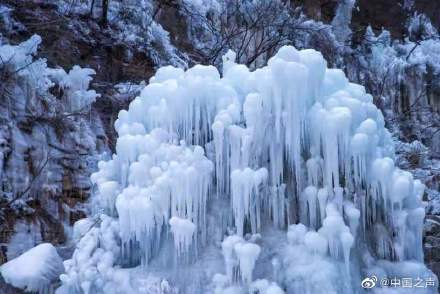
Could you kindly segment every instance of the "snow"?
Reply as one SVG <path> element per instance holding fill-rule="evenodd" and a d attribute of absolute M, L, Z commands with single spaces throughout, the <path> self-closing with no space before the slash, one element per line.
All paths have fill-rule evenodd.
<path fill-rule="evenodd" d="M 44 289 L 50 286 L 51 282 L 57 279 L 59 275 L 63 272 L 63 266 L 62 261 L 53 245 L 49 243 L 44 243 L 32 248 L 16 258 L 9 261 L 0 267 L 0 272 L 6 283 L 10 284 L 15 287 L 31 292 L 45 291 Z"/>
<path fill-rule="evenodd" d="M 95 90 L 88 90 L 90 82 L 93 78 L 91 76 L 96 74 L 95 70 L 88 68 L 82 68 L 76 65 L 67 73 L 69 74 L 65 74 L 60 82 L 60 86 L 67 92 L 67 97 L 70 97 L 69 102 L 68 100 L 70 112 L 83 111 L 85 107 L 90 105 L 94 102 L 99 95 Z"/>
<path fill-rule="evenodd" d="M 94 223 L 92 219 L 88 218 L 83 218 L 85 219 L 81 219 L 75 222 L 73 228 L 73 240 L 77 241 L 76 242 L 80 241 L 81 238 L 93 227 Z"/>
<path fill-rule="evenodd" d="M 15 68 L 13 69 L 19 69 L 31 63 L 32 61 L 32 57 L 36 52 L 39 45 L 42 41 L 41 37 L 37 35 L 33 35 L 30 39 L 22 43 L 17 46 L 9 45 L 4 45 L 0 47 L 0 56 L 2 61 L 9 64 Z"/>
<path fill-rule="evenodd" d="M 94 198 L 102 223 L 88 231 L 80 241 L 72 259 L 65 262 L 66 274 L 62 276 L 63 287 L 91 292 L 120 286 L 132 287 L 138 270 L 147 273 L 162 273 L 167 268 L 166 278 L 184 291 L 193 292 L 197 283 L 199 293 L 238 293 L 256 289 L 267 294 L 287 292 L 314 293 L 353 293 L 364 274 L 376 263 L 361 260 L 365 254 L 392 261 L 398 252 L 399 262 L 423 260 L 422 235 L 424 208 L 421 198 L 423 187 L 411 174 L 395 167 L 392 137 L 385 128 L 384 118 L 362 86 L 350 83 L 341 70 L 330 69 L 320 53 L 313 50 L 299 50 L 287 45 L 270 59 L 268 65 L 251 72 L 246 66 L 235 63 L 235 54 L 230 51 L 224 58 L 223 76 L 212 66 L 197 65 L 187 70 L 171 67 L 161 68 L 126 110 L 121 111 L 115 124 L 118 135 L 116 152 L 110 160 L 99 163 L 99 170 L 92 175 L 92 181 L 97 187 Z M 178 277 L 183 269 L 196 277 L 193 284 Z M 289 228 L 274 241 L 267 236 L 285 228 Z M 128 268 L 121 279 L 119 265 Z M 202 254 L 206 251 L 218 253 L 208 257 Z M 208 258 L 212 267 L 202 268 Z M 219 251 L 224 257 L 219 263 Z"/>
<path fill-rule="evenodd" d="M 186 61 L 187 57 L 183 56 L 173 45 L 169 34 L 154 17 L 157 3 L 151 0 L 133 0 L 121 2 L 115 1 L 110 1 L 108 8 L 108 24 L 112 26 L 112 34 L 117 42 L 128 44 L 133 48 L 144 51 L 153 61 L 155 65 L 162 65 L 170 63 L 177 66 L 186 66 Z M 73 3 L 66 0 L 56 0 L 55 3 L 57 4 L 59 12 L 64 15 L 76 15 L 83 16 L 88 15 L 95 19 L 100 17 L 102 9 L 102 5 L 95 5 L 92 14 L 90 8 L 92 3 L 89 1 L 77 1 Z M 90 26 L 86 26 L 81 29 L 87 34 L 90 34 Z M 212 0 L 212 6 L 217 2 Z M 134 53 L 128 52 L 129 56 Z"/>

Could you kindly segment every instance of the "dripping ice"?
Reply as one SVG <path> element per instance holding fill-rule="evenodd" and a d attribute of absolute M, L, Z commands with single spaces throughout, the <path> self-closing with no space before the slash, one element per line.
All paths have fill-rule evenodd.
<path fill-rule="evenodd" d="M 424 214 L 423 185 L 409 173 L 396 167 L 392 139 L 385 127 L 384 118 L 362 86 L 349 82 L 341 70 L 328 68 L 320 52 L 285 46 L 261 68 L 251 72 L 246 66 L 234 63 L 235 53 L 230 51 L 224 56 L 222 75 L 212 66 L 197 65 L 185 71 L 169 66 L 161 68 L 127 109 L 121 111 L 115 124 L 118 135 L 116 152 L 110 160 L 100 162 L 98 171 L 93 174 L 95 219 L 83 220 L 74 226 L 79 239 L 73 257 L 65 263 L 66 273 L 61 276 L 62 285 L 58 293 L 142 293 L 139 281 L 146 281 L 161 291 L 192 293 L 282 293 L 357 293 L 363 291 L 360 285 L 362 278 L 373 274 L 379 277 L 434 276 L 423 264 L 422 231 Z M 424 293 L 435 293 L 435 289 L 426 288 Z"/>

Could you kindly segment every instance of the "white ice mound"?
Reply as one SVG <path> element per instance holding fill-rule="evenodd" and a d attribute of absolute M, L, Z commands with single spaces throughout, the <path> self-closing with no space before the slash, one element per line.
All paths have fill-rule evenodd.
<path fill-rule="evenodd" d="M 341 70 L 329 69 L 321 54 L 313 50 L 300 50 L 287 45 L 270 59 L 267 66 L 251 71 L 245 66 L 234 63 L 234 52 L 228 52 L 224 59 L 224 71 L 221 76 L 215 67 L 198 65 L 186 70 L 170 67 L 161 68 L 127 110 L 121 111 L 115 124 L 119 137 L 112 160 L 99 163 L 99 171 L 92 175 L 92 181 L 96 186 L 94 201 L 103 222 L 84 235 L 71 261 L 66 262 L 67 274 L 62 278 L 64 288 L 75 294 L 80 289 L 89 293 L 98 293 L 104 289 L 124 292 L 128 282 L 132 291 L 135 278 L 121 280 L 119 266 L 131 269 L 141 265 L 141 272 L 148 273 L 165 269 L 164 276 L 184 292 L 193 293 L 232 293 L 236 290 L 245 292 L 255 286 L 253 279 L 266 280 L 261 291 L 297 293 L 353 293 L 359 289 L 362 278 L 373 268 L 380 268 L 379 258 L 399 263 L 409 260 L 423 263 L 422 234 L 424 211 L 422 200 L 423 185 L 410 174 L 395 167 L 393 143 L 390 134 L 385 128 L 384 118 L 362 86 L 349 82 Z M 195 266 L 186 267 L 188 276 L 168 268 L 180 266 L 182 259 Z M 276 231 L 287 228 L 288 232 L 273 238 Z M 226 265 L 225 270 L 214 268 L 219 262 Z M 208 260 L 206 271 L 199 271 Z M 208 247 L 210 254 L 203 254 Z"/>
<path fill-rule="evenodd" d="M 31 292 L 41 292 L 47 290 L 50 284 L 57 279 L 60 274 L 64 271 L 62 260 L 53 245 L 49 243 L 43 243 L 27 251 L 18 257 L 7 262 L 0 267 L 0 272 L 6 283 L 10 284 L 15 287 Z"/>

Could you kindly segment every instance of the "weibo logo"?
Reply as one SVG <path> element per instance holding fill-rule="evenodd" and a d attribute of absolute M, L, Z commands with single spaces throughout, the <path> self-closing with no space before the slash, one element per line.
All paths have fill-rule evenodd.
<path fill-rule="evenodd" d="M 374 287 L 375 287 L 377 281 L 377 277 L 373 275 L 373 276 L 365 278 L 361 283 L 362 288 L 366 289 L 370 289 Z"/>

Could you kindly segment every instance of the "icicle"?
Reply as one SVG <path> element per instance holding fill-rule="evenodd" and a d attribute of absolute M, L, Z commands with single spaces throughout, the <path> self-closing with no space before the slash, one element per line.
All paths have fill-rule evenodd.
<path fill-rule="evenodd" d="M 413 258 L 421 262 L 423 261 L 423 242 L 421 237 L 422 235 L 424 218 L 425 216 L 425 211 L 423 207 L 419 207 L 410 211 L 408 217 L 411 230 L 412 228 L 413 241 L 407 245 L 408 258 Z"/>
<path fill-rule="evenodd" d="M 392 174 L 394 169 L 394 163 L 392 159 L 388 158 L 378 158 L 373 162 L 372 169 L 372 173 L 373 179 L 379 184 L 376 184 L 377 188 L 381 190 L 375 192 L 381 196 L 386 208 L 387 201 L 389 201 L 390 194 L 389 184 L 391 181 Z"/>
<path fill-rule="evenodd" d="M 234 170 L 231 174 L 231 189 L 232 195 L 231 199 L 232 203 L 232 207 L 238 235 L 243 237 L 244 223 L 245 219 L 250 219 L 252 232 L 256 234 L 259 229 L 260 219 L 259 220 L 260 201 L 258 197 L 259 193 L 258 186 L 267 180 L 267 171 L 264 167 L 256 171 L 246 167 L 244 170 Z"/>
<path fill-rule="evenodd" d="M 215 148 L 216 152 L 215 157 L 216 171 L 217 195 L 226 190 L 226 185 L 224 177 L 225 170 L 224 169 L 224 161 L 227 160 L 224 154 L 224 150 L 225 146 L 224 141 L 224 124 L 220 121 L 216 121 L 212 126 Z"/>
<path fill-rule="evenodd" d="M 289 226 L 287 236 L 289 243 L 293 245 L 296 244 L 302 244 L 300 243 L 304 242 L 304 238 L 307 232 L 307 230 L 306 226 L 300 223 L 300 224 L 293 225 Z"/>
<path fill-rule="evenodd" d="M 311 228 L 316 229 L 317 227 L 317 192 L 318 192 L 317 188 L 313 186 L 310 186 L 305 189 L 304 193 L 306 198 L 308 208 L 309 224 Z"/>
<path fill-rule="evenodd" d="M 226 268 L 226 273 L 228 278 L 230 282 L 234 282 L 234 267 L 238 266 L 238 263 L 234 250 L 235 245 L 241 242 L 244 242 L 243 238 L 236 235 L 234 235 L 227 237 L 222 243 L 222 251 L 225 262 Z"/>
<path fill-rule="evenodd" d="M 345 264 L 347 273 L 348 275 L 350 272 L 350 265 L 349 261 L 350 257 L 350 253 L 351 247 L 352 247 L 354 242 L 354 238 L 353 235 L 348 232 L 343 232 L 342 234 L 341 232 L 340 238 L 342 246 L 344 259 Z"/>
<path fill-rule="evenodd" d="M 335 187 L 334 190 L 334 196 L 333 201 L 336 206 L 336 207 L 340 213 L 342 212 L 342 208 L 344 196 L 344 189 L 341 187 Z"/>
<path fill-rule="evenodd" d="M 196 229 L 196 226 L 190 221 L 186 219 L 182 219 L 177 217 L 172 217 L 169 221 L 171 228 L 171 232 L 173 233 L 174 239 L 175 248 L 178 257 L 184 255 L 188 255 L 190 247 L 192 243 Z"/>
<path fill-rule="evenodd" d="M 327 187 L 340 187 L 340 170 L 339 168 L 341 164 L 345 164 L 346 157 L 346 153 L 348 150 L 348 144 L 351 120 L 352 118 L 350 109 L 343 107 L 333 107 L 328 111 L 327 111 L 324 118 L 320 118 L 322 121 L 322 127 L 323 133 L 322 133 L 324 145 L 324 181 Z"/>
<path fill-rule="evenodd" d="M 369 147 L 368 135 L 360 133 L 362 134 L 356 134 L 352 137 L 350 147 L 353 155 L 354 167 L 354 176 L 355 182 L 357 186 L 361 185 L 366 179 L 367 158 L 366 157 Z"/>
<path fill-rule="evenodd" d="M 321 225 L 325 217 L 325 209 L 327 205 L 328 193 L 327 189 L 326 188 L 322 188 L 318 190 L 317 199 L 318 197 L 319 208 Z"/>
<path fill-rule="evenodd" d="M 105 182 L 98 184 L 98 190 L 100 202 L 100 206 L 105 209 L 106 212 L 110 215 L 115 215 L 115 206 L 116 198 L 119 193 L 119 186 L 118 182 L 114 181 L 107 181 L 109 182 Z"/>
<path fill-rule="evenodd" d="M 271 187 L 271 206 L 272 218 L 275 226 L 279 228 L 283 227 L 285 223 L 286 214 L 285 199 L 285 190 L 286 186 L 287 185 L 283 184 L 281 186 L 273 187 Z"/>
<path fill-rule="evenodd" d="M 395 170 L 393 174 L 392 182 L 391 195 L 391 202 L 394 206 L 395 203 L 399 209 L 402 207 L 402 202 L 405 198 L 409 196 L 412 191 L 413 179 L 411 173 L 405 172 L 399 170 Z"/>
<path fill-rule="evenodd" d="M 395 214 L 395 216 L 394 223 L 396 228 L 398 240 L 394 247 L 398 258 L 398 260 L 404 260 L 405 256 L 406 230 L 406 224 L 408 213 L 405 211 L 400 211 Z"/>
<path fill-rule="evenodd" d="M 327 254 L 328 246 L 327 239 L 320 234 L 316 232 L 312 231 L 310 231 L 305 234 L 304 239 L 304 243 L 311 252 L 319 255 L 324 256 Z"/>
<path fill-rule="evenodd" d="M 357 230 L 359 224 L 360 212 L 359 210 L 355 208 L 353 204 L 349 202 L 346 202 L 344 206 L 344 212 L 347 217 L 350 230 L 351 234 L 356 238 Z"/>
<path fill-rule="evenodd" d="M 347 253 L 343 250 L 347 250 L 348 246 L 347 247 L 348 241 L 345 245 L 340 243 L 342 242 L 341 237 L 344 233 L 349 233 L 349 229 L 345 224 L 342 217 L 333 203 L 327 204 L 326 213 L 326 218 L 324 219 L 322 227 L 317 231 L 321 234 L 327 238 L 329 245 L 329 249 L 330 255 L 334 258 L 339 258 L 341 254 Z M 346 246 L 341 249 L 341 245 Z"/>
<path fill-rule="evenodd" d="M 316 186 L 320 185 L 321 184 L 322 178 L 322 174 L 321 159 L 319 158 L 314 157 L 309 159 L 306 164 L 307 166 L 307 171 L 309 183 L 309 185 Z"/>
<path fill-rule="evenodd" d="M 261 250 L 259 246 L 255 244 L 251 243 L 237 243 L 234 247 L 239 263 L 239 266 L 242 279 L 244 283 L 249 284 L 252 280 L 252 273 Z"/>

